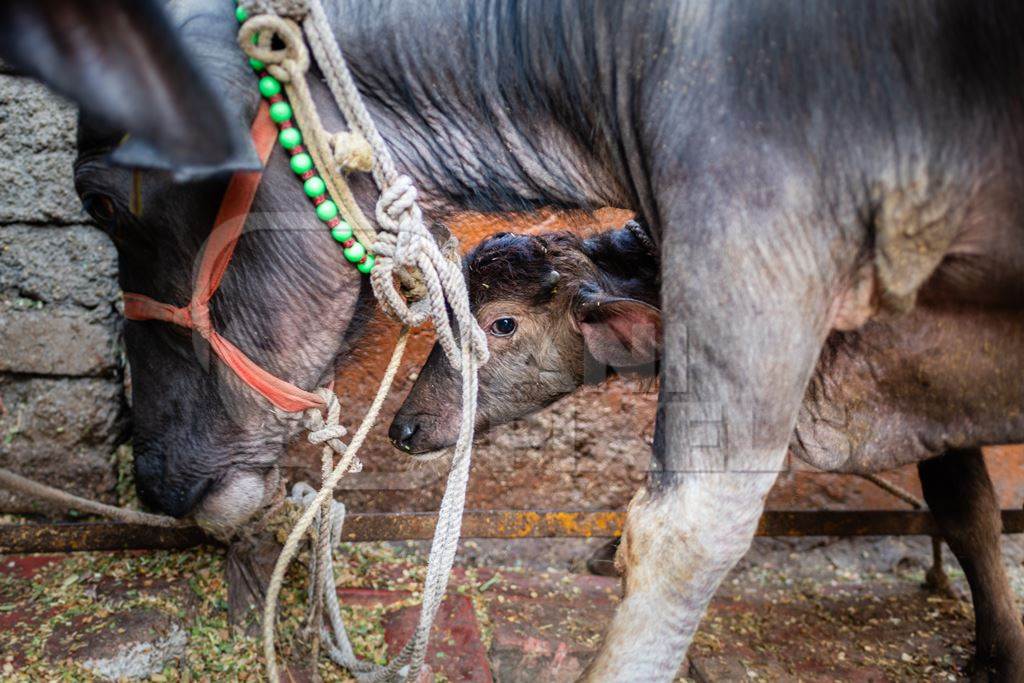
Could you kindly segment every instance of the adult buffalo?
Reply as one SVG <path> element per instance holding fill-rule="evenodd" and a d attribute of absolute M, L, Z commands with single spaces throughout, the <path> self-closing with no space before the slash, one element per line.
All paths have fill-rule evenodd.
<path fill-rule="evenodd" d="M 1019 335 L 1024 287 L 1024 43 L 1024 7 L 988 2 L 812 4 L 793 2 L 376 3 L 338 0 L 328 10 L 371 112 L 403 169 L 417 182 L 427 214 L 439 220 L 453 210 L 522 211 L 545 205 L 582 208 L 610 205 L 632 209 L 649 224 L 661 248 L 663 268 L 664 360 L 651 479 L 631 506 L 621 555 L 626 566 L 626 595 L 588 676 L 602 680 L 671 679 L 716 586 L 749 545 L 766 495 L 783 463 L 802 401 L 828 333 L 913 307 L 919 294 L 968 316 L 976 330 L 1000 320 Z M 137 479 L 143 499 L 174 515 L 189 513 L 225 533 L 244 523 L 267 500 L 289 428 L 188 338 L 163 323 L 128 323 L 126 335 L 133 372 Z M 347 348 L 364 288 L 313 217 L 279 150 L 272 157 L 247 231 L 212 308 L 215 327 L 273 373 L 307 388 L 320 382 Z M 142 212 L 128 212 L 128 177 L 97 163 L 96 152 L 117 138 L 86 126 L 78 169 L 78 190 L 119 244 L 125 288 L 178 304 L 188 299 L 193 265 L 225 183 L 173 184 L 168 176 L 144 176 Z M 245 122 L 257 103 L 253 79 L 236 48 L 229 2 L 176 5 L 186 42 L 205 63 Z M 993 398 L 987 411 L 943 430 L 924 409 L 914 438 L 894 457 L 916 460 L 964 445 L 1024 439 L 1024 414 Z M 818 440 L 804 442 L 808 459 L 826 461 L 887 433 L 868 424 L 846 448 L 828 418 Z M 965 360 L 959 382 L 934 399 L 943 402 L 972 387 Z M 994 652 L 1008 677 L 1019 675 L 1019 660 Z M 356 178 L 361 199 L 371 197 L 366 178 Z"/>

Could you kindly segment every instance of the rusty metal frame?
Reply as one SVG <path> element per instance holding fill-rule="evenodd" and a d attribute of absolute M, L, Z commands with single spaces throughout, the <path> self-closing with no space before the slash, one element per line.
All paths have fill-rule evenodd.
<path fill-rule="evenodd" d="M 182 549 L 215 542 L 196 527 L 166 529 L 111 522 L 77 522 L 73 523 L 0 525 L 0 554 L 145 549 Z M 794 511 L 767 511 L 761 518 L 757 534 L 763 536 L 937 535 L 938 530 L 929 512 L 922 510 L 882 510 L 866 511 L 798 510 Z M 467 538 L 492 538 L 497 539 L 614 537 L 621 533 L 625 513 L 621 511 L 571 511 L 494 510 L 465 512 L 462 535 Z M 347 541 L 427 540 L 431 538 L 437 518 L 436 513 L 349 513 L 343 533 Z M 1003 533 L 1024 533 L 1024 510 L 1003 510 Z"/>

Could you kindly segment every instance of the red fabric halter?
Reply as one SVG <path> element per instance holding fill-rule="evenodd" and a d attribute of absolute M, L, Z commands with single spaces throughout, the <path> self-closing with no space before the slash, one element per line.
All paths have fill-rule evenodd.
<path fill-rule="evenodd" d="M 219 208 L 210 237 L 204 249 L 196 284 L 189 304 L 184 307 L 176 307 L 137 293 L 124 293 L 125 318 L 136 321 L 159 320 L 194 330 L 209 343 L 215 354 L 245 383 L 280 409 L 291 412 L 324 406 L 324 402 L 315 394 L 301 389 L 271 374 L 257 365 L 235 346 L 212 328 L 209 305 L 229 264 L 247 218 L 263 172 L 237 172 L 232 176 Z M 266 164 L 277 135 L 276 127 L 269 116 L 267 103 L 262 101 L 251 128 L 251 136 L 262 165 Z"/>

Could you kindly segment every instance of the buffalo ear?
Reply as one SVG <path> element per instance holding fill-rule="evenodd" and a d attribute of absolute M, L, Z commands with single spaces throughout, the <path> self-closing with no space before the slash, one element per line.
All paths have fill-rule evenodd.
<path fill-rule="evenodd" d="M 221 97 L 191 60 L 159 0 L 3 0 L 0 4 L 0 56 L 19 71 L 35 77 L 79 105 L 85 118 L 110 129 L 128 133 L 131 146 L 115 160 L 121 163 L 175 171 L 187 169 L 195 174 L 197 169 L 228 170 L 230 166 L 251 168 L 259 165 L 246 135 L 228 114 Z"/>
<path fill-rule="evenodd" d="M 652 364 L 658 357 L 662 333 L 661 313 L 656 307 L 634 299 L 607 296 L 602 294 L 586 294 L 577 308 L 577 319 L 587 350 L 593 358 L 607 366 L 622 368 Z"/>

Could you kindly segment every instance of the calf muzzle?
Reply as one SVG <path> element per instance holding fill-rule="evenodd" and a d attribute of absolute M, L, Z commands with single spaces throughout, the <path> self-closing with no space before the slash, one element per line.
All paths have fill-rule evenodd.
<path fill-rule="evenodd" d="M 388 436 L 392 444 L 397 448 L 404 451 L 409 452 L 413 452 L 413 440 L 416 434 L 419 430 L 419 425 L 414 416 L 408 416 L 404 417 L 398 414 L 393 421 L 388 432 Z"/>

